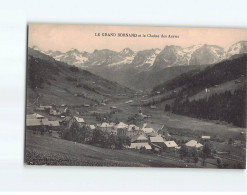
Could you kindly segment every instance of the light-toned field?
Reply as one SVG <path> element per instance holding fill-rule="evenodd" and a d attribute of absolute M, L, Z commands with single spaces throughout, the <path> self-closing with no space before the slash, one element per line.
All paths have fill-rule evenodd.
<path fill-rule="evenodd" d="M 164 112 L 164 109 L 161 107 L 157 107 L 156 109 L 152 109 L 149 107 L 142 107 L 142 112 L 147 115 L 151 115 L 151 117 L 144 120 L 144 122 L 155 125 L 159 126 L 165 124 L 166 126 L 183 130 L 183 129 L 195 131 L 199 131 L 206 132 L 219 135 L 225 135 L 229 136 L 238 134 L 246 131 L 244 128 L 239 128 L 223 122 L 215 121 L 209 121 L 197 119 L 185 116 L 173 114 L 172 113 Z M 105 112 L 110 111 L 110 106 L 115 106 L 122 111 L 114 115 L 119 118 L 120 121 L 126 122 L 129 116 L 136 114 L 139 110 L 139 106 L 132 106 L 129 104 L 124 103 L 130 99 L 134 100 L 134 103 L 139 100 L 133 98 L 126 98 L 119 101 L 109 103 L 108 105 L 104 106 L 97 107 L 96 110 L 101 110 L 99 111 Z"/>

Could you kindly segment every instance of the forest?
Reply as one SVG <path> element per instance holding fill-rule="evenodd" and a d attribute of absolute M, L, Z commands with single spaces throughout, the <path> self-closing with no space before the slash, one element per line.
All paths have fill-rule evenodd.
<path fill-rule="evenodd" d="M 187 99 L 184 101 L 179 100 L 179 98 L 176 99 L 171 109 L 168 105 L 166 108 L 167 111 L 171 110 L 174 113 L 188 116 L 201 119 L 216 120 L 225 121 L 239 127 L 246 127 L 246 86 L 236 90 L 232 94 L 230 91 L 226 91 L 223 93 L 218 94 L 214 94 L 208 98 L 190 101 Z"/>

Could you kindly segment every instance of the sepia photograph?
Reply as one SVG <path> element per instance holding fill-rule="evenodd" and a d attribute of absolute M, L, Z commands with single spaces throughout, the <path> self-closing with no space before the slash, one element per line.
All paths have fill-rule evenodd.
<path fill-rule="evenodd" d="M 24 160 L 26 165 L 123 167 L 195 168 L 220 169 L 246 169 L 246 117 L 247 29 L 227 28 L 200 28 L 141 26 L 72 25 L 68 24 L 41 24 L 29 23 L 27 33 L 25 132 Z"/>

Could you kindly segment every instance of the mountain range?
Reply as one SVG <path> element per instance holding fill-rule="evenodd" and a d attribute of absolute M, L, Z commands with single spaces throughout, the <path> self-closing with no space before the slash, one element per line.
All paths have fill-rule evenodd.
<path fill-rule="evenodd" d="M 216 45 L 209 45 L 205 44 L 195 45 L 188 47 L 184 47 L 173 45 L 168 45 L 161 49 L 157 48 L 138 51 L 134 51 L 129 48 L 126 48 L 119 52 L 110 50 L 109 49 L 95 50 L 91 53 L 84 51 L 80 51 L 76 49 L 72 49 L 66 52 L 54 51 L 51 50 L 47 51 L 43 51 L 36 46 L 32 48 L 52 57 L 56 60 L 87 70 L 100 76 L 117 82 L 128 87 L 135 89 L 140 89 L 151 88 L 167 80 L 193 69 L 204 68 L 199 65 L 209 65 L 217 63 L 223 60 L 228 59 L 237 54 L 247 53 L 247 41 L 240 41 L 225 49 Z M 162 77 L 161 72 L 165 75 L 169 75 L 169 78 L 166 77 Z M 153 77 L 155 81 L 151 81 Z M 177 68 L 181 71 L 176 71 Z M 146 80 L 141 79 L 146 77 Z M 186 65 L 189 68 L 185 68 Z M 158 80 L 156 77 L 159 76 Z"/>
<path fill-rule="evenodd" d="M 125 66 L 129 64 L 133 67 L 141 70 L 145 69 L 154 68 L 160 68 L 162 69 L 168 67 L 182 65 L 200 65 L 211 64 L 216 63 L 222 60 L 230 57 L 236 54 L 247 53 L 247 41 L 239 41 L 231 46 L 227 49 L 225 49 L 216 45 L 199 44 L 184 48 L 180 46 L 172 45 L 165 46 L 162 50 L 157 48 L 146 50 L 139 51 L 135 52 L 129 48 L 126 48 L 119 52 L 114 51 L 106 49 L 99 50 L 95 50 L 91 53 L 84 51 L 80 51 L 73 48 L 66 52 L 54 51 L 50 50 L 46 51 L 41 50 L 38 46 L 33 46 L 32 48 L 39 51 L 52 57 L 58 61 L 64 62 L 68 64 L 83 68 L 90 68 L 90 66 L 107 66 L 112 68 L 117 67 L 121 65 Z"/>

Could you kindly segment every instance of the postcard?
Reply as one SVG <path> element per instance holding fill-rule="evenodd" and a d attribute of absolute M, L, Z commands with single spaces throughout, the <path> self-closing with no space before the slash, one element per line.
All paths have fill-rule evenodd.
<path fill-rule="evenodd" d="M 26 78 L 25 156 L 26 165 L 133 167 L 201 168 L 224 169 L 246 169 L 246 115 L 247 29 L 215 28 L 160 27 L 150 26 L 116 26 L 94 25 L 46 24 L 28 24 L 28 32 Z"/>

